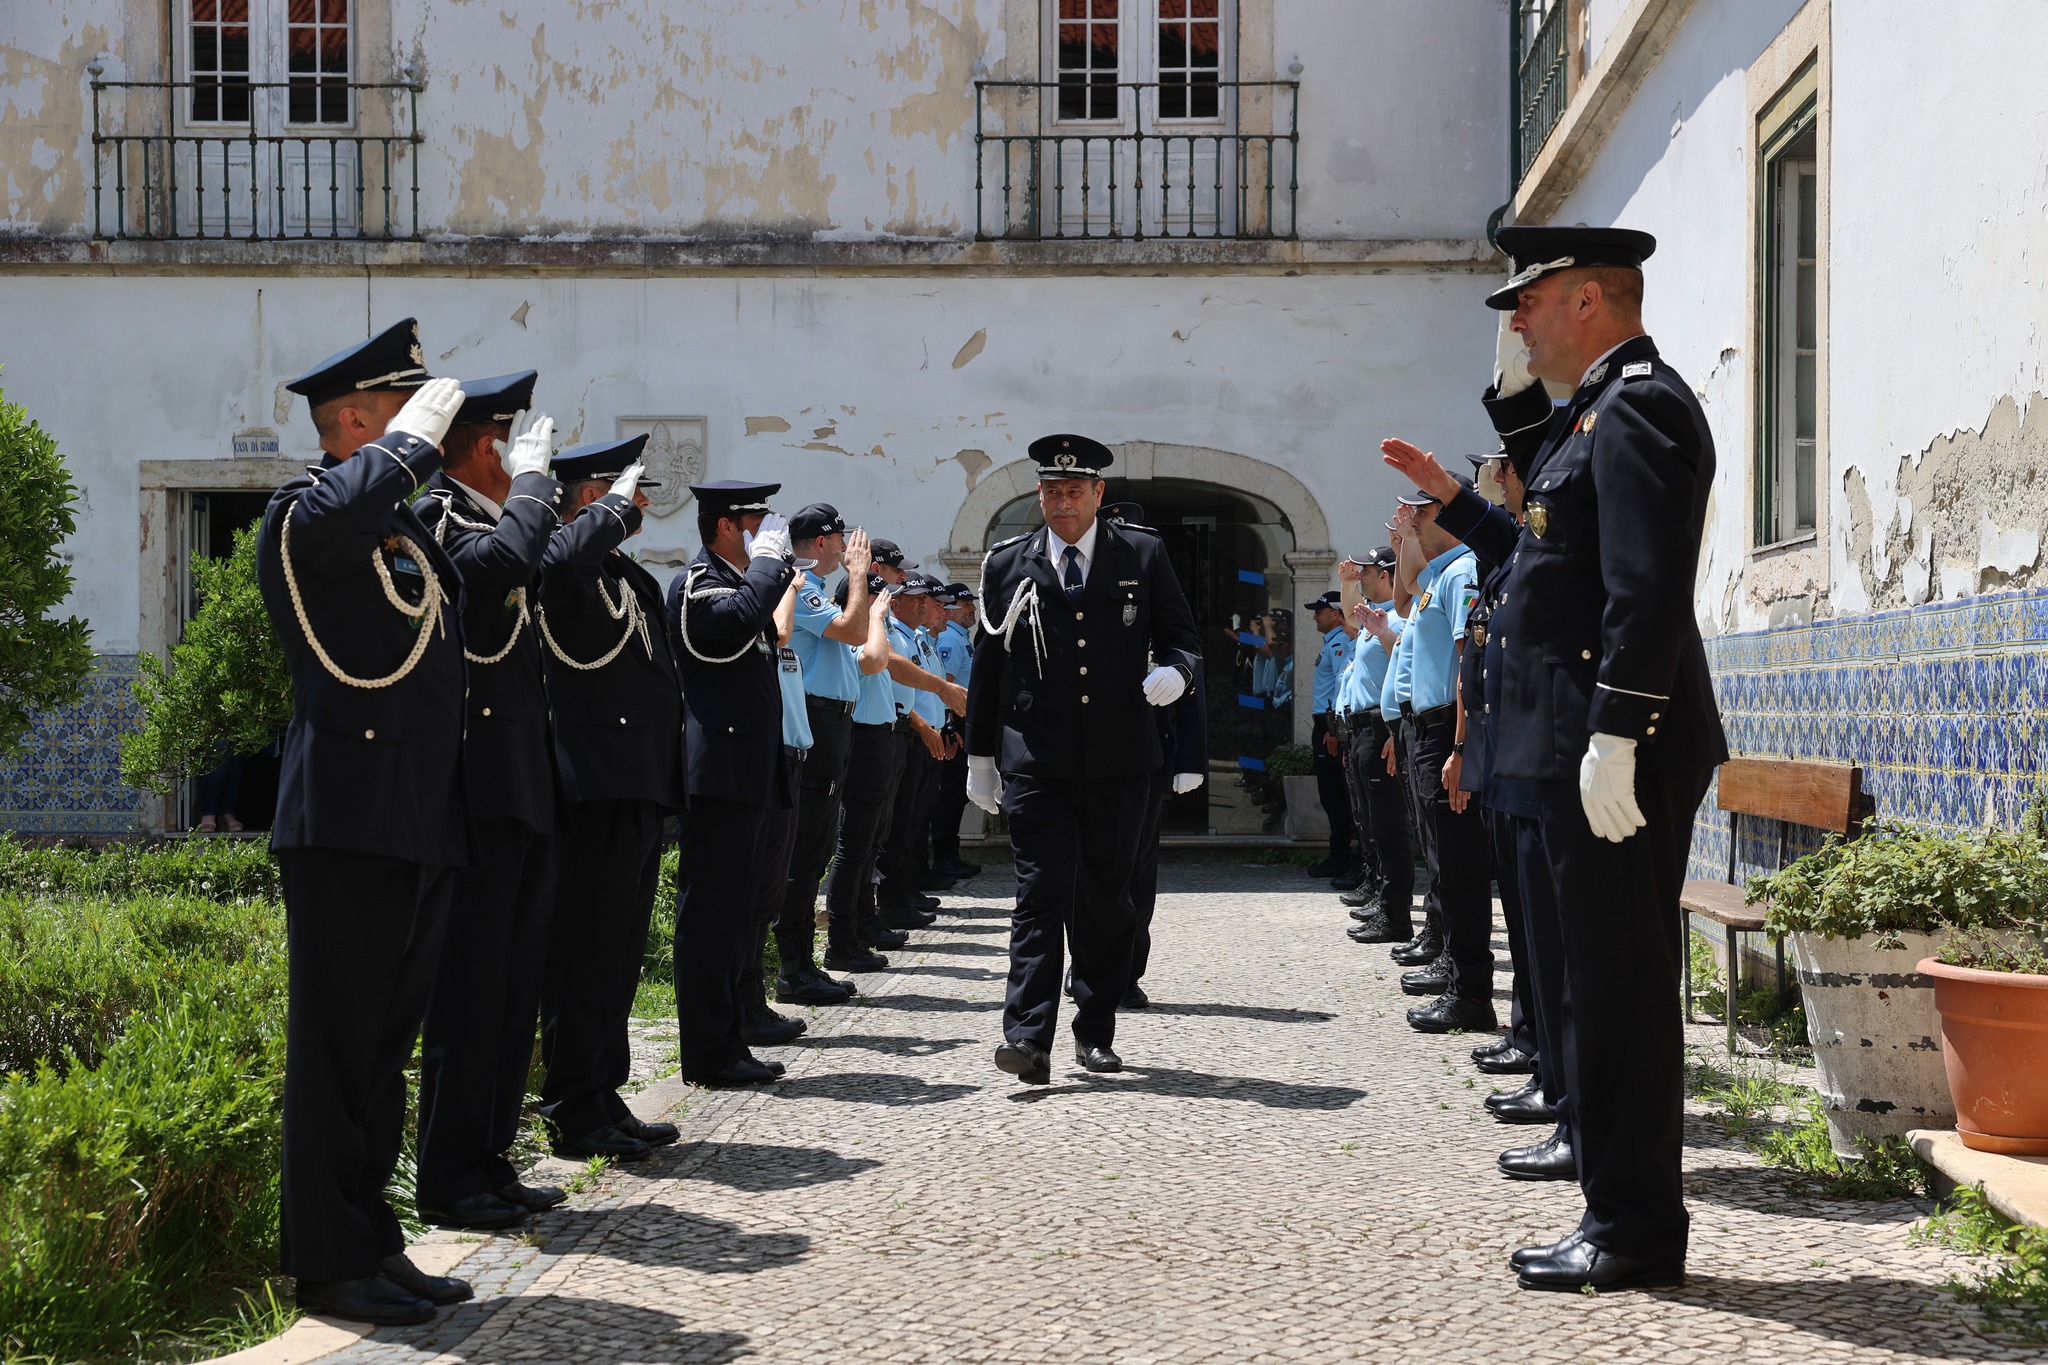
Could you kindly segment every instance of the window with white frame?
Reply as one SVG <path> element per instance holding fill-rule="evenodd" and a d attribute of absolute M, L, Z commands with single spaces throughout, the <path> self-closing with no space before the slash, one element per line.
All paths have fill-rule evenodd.
<path fill-rule="evenodd" d="M 1145 102 L 1149 118 L 1164 122 L 1215 121 L 1224 116 L 1223 90 L 1234 31 L 1234 0 L 1047 0 L 1058 122 L 1127 121 L 1139 108 L 1138 100 L 1124 101 L 1118 85 L 1156 86 L 1156 99 Z"/>
<path fill-rule="evenodd" d="M 1814 101 L 1808 99 L 1766 137 L 1760 158 L 1762 171 L 1759 258 L 1761 356 L 1756 516 L 1756 543 L 1767 546 L 1806 535 L 1816 530 L 1818 497 L 1821 253 L 1819 226 L 1818 136 Z"/>
<path fill-rule="evenodd" d="M 353 0 L 185 0 L 185 59 L 189 93 L 185 117 L 191 124 L 246 124 L 254 120 L 301 126 L 349 125 L 354 119 L 351 96 Z M 282 94 L 273 108 L 272 96 Z"/>

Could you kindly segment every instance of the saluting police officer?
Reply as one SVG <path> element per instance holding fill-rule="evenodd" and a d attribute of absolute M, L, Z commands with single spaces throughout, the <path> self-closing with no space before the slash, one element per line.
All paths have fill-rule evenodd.
<path fill-rule="evenodd" d="M 547 1069 L 539 1109 L 548 1121 L 557 1155 L 637 1160 L 679 1136 L 674 1124 L 640 1120 L 618 1093 L 630 1075 L 629 1022 L 657 888 L 663 819 L 681 805 L 681 711 L 675 663 L 660 623 L 661 584 L 618 546 L 640 530 L 646 497 L 639 459 L 647 437 L 571 447 L 553 461 L 574 520 L 557 535 L 576 535 L 587 552 L 548 556 L 535 623 L 543 643 L 557 758 L 567 800 L 543 1004 L 543 1054 Z"/>
<path fill-rule="evenodd" d="M 670 586 L 666 613 L 681 676 L 687 728 L 688 800 L 679 859 L 675 968 L 681 1075 L 696 1084 L 724 1086 L 764 1083 L 784 1073 L 783 1064 L 756 1059 L 741 1036 L 747 1007 L 742 999 L 754 881 L 767 810 L 793 804 L 783 746 L 773 613 L 796 575 L 789 526 L 766 501 L 781 485 L 723 480 L 693 487 L 702 548 Z"/>
<path fill-rule="evenodd" d="M 382 1194 L 400 1156 L 408 1064 L 440 952 L 455 872 L 475 861 L 461 760 L 464 676 L 461 575 L 408 504 L 441 462 L 440 445 L 464 398 L 455 380 L 429 378 L 414 321 L 408 318 L 287 383 L 307 400 L 324 455 L 318 467 L 280 487 L 264 512 L 258 544 L 258 584 L 293 677 L 293 716 L 284 738 L 272 848 L 280 865 L 290 958 L 280 1217 L 283 1271 L 297 1278 L 298 1302 L 309 1310 L 382 1325 L 425 1322 L 437 1305 L 470 1297 L 466 1282 L 422 1275 L 404 1255 L 405 1235 Z"/>
<path fill-rule="evenodd" d="M 1525 515 L 1489 635 L 1501 645 L 1495 775 L 1537 782 L 1540 808 L 1521 868 L 1525 883 L 1549 878 L 1556 924 L 1532 936 L 1532 952 L 1560 951 L 1571 1010 L 1565 1068 L 1585 1214 L 1571 1235 L 1511 1258 L 1526 1289 L 1607 1289 L 1682 1281 L 1688 1230 L 1682 1187 L 1683 1037 L 1676 1001 L 1685 952 L 1678 902 L 1696 809 L 1726 748 L 1694 612 L 1693 581 L 1715 463 L 1712 436 L 1692 387 L 1661 359 L 1641 325 L 1642 263 L 1656 245 L 1648 233 L 1613 228 L 1505 227 L 1498 236 L 1517 273 L 1487 300 L 1526 342 L 1526 375 L 1575 388 L 1555 411 L 1541 385 L 1488 391 L 1487 408 L 1512 455 L 1527 459 Z M 1446 501 L 1445 525 L 1466 533 L 1491 515 L 1483 500 L 1453 488 L 1439 465 L 1404 443 L 1388 445 L 1388 462 Z"/>
<path fill-rule="evenodd" d="M 1339 679 L 1351 657 L 1354 641 L 1345 628 L 1340 593 L 1326 592 L 1304 605 L 1321 639 L 1312 675 L 1312 725 L 1311 746 L 1319 800 L 1330 830 L 1327 857 L 1306 870 L 1311 877 L 1344 879 L 1352 869 L 1352 815 L 1343 772 L 1335 714 L 1335 700 Z"/>
<path fill-rule="evenodd" d="M 900 738 L 911 724 L 897 709 L 898 686 L 887 671 L 895 660 L 887 638 L 894 588 L 882 577 L 879 562 L 869 578 L 868 638 L 856 651 L 859 674 L 844 797 L 834 856 L 824 883 L 829 933 L 824 965 L 832 970 L 877 971 L 887 967 L 887 958 L 859 940 L 859 924 L 877 917 L 873 878 L 874 866 L 905 758 Z M 778 981 L 778 1000 L 802 999 L 797 981 L 785 977 Z M 850 583 L 840 583 L 836 598 L 842 606 L 850 596 Z M 852 983 L 826 977 L 827 982 L 852 990 Z"/>
<path fill-rule="evenodd" d="M 1398 558 L 1390 545 L 1356 561 L 1354 574 L 1341 565 L 1347 614 L 1358 630 L 1354 651 L 1338 693 L 1349 749 L 1345 759 L 1357 826 L 1371 875 L 1341 897 L 1357 923 L 1347 932 L 1359 943 L 1402 942 L 1411 935 L 1414 881 L 1407 801 L 1398 778 L 1389 772 L 1383 756 L 1391 733 L 1378 708 L 1390 661 L 1406 620 L 1395 612 L 1394 576 Z"/>
<path fill-rule="evenodd" d="M 535 370 L 466 383 L 465 400 L 444 443 L 445 458 L 415 510 L 464 576 L 468 682 L 464 762 L 479 862 L 456 876 L 447 938 L 424 1020 L 420 1085 L 417 1201 L 423 1217 L 447 1227 L 496 1229 L 567 1200 L 555 1187 L 526 1187 L 505 1155 L 519 1135 L 539 1004 L 554 890 L 557 786 L 539 639 L 532 625 L 543 558 L 555 546 L 565 490 L 550 475 L 552 421 L 531 409 Z"/>
<path fill-rule="evenodd" d="M 1098 518 L 1112 451 L 1087 437 L 1062 433 L 1032 442 L 1045 528 L 995 545 L 985 560 L 979 591 L 984 613 L 967 719 L 970 800 L 1007 816 L 1018 877 L 1002 1044 L 995 1051 L 996 1066 L 1028 1083 L 1047 1084 L 1060 988 L 1063 934 L 1071 933 L 1076 951 L 1074 1036 L 1078 1063 L 1093 1072 L 1121 1069 L 1113 1044 L 1116 1009 L 1127 987 L 1136 920 L 1129 889 L 1153 771 L 1163 758 L 1149 708 L 1171 706 L 1191 685 L 1201 662 L 1195 622 L 1161 541 Z"/>
<path fill-rule="evenodd" d="M 916 848 L 928 835 L 934 784 L 939 766 L 958 746 L 948 727 L 948 710 L 955 706 L 964 714 L 966 690 L 945 679 L 931 628 L 943 618 L 933 592 L 943 586 L 932 576 L 912 570 L 892 596 L 889 638 L 899 690 L 899 703 L 911 725 L 903 738 L 904 764 L 876 863 L 879 878 L 876 890 L 878 911 L 883 915 L 917 909 L 911 902 L 920 892 Z M 862 940 L 873 947 L 899 947 L 908 941 L 908 932 L 881 921 L 862 925 Z"/>

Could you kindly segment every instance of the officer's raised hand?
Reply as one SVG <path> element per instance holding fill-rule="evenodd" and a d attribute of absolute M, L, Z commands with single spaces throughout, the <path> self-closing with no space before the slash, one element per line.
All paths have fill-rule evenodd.
<path fill-rule="evenodd" d="M 1637 740 L 1594 732 L 1581 764 L 1579 781 L 1582 803 L 1593 834 L 1619 844 L 1647 823 L 1634 794 Z"/>
<path fill-rule="evenodd" d="M 444 377 L 429 380 L 412 394 L 386 428 L 387 433 L 409 434 L 439 448 L 464 400 L 464 395 L 457 380 Z"/>
<path fill-rule="evenodd" d="M 1381 446 L 1384 462 L 1412 482 L 1423 493 L 1447 505 L 1461 490 L 1461 484 L 1430 454 L 1400 437 L 1382 440 Z"/>
<path fill-rule="evenodd" d="M 608 491 L 623 498 L 637 506 L 644 506 L 645 502 L 637 490 L 638 483 L 645 471 L 644 463 L 636 462 L 623 471 Z"/>
<path fill-rule="evenodd" d="M 1142 684 L 1144 695 L 1150 704 L 1160 707 L 1171 705 L 1183 694 L 1187 682 L 1178 669 L 1162 664 L 1147 674 Z"/>
<path fill-rule="evenodd" d="M 743 543 L 750 558 L 778 558 L 785 561 L 793 560 L 793 547 L 787 520 L 778 514 L 770 513 L 763 516 L 756 530 L 750 533 L 743 533 Z"/>
<path fill-rule="evenodd" d="M 872 565 L 872 553 L 871 540 L 864 528 L 856 528 L 848 534 L 845 549 L 842 556 L 842 562 L 848 573 L 850 583 L 864 583 Z"/>
<path fill-rule="evenodd" d="M 546 473 L 552 458 L 553 421 L 543 413 L 522 411 L 515 416 L 510 428 L 511 441 L 492 440 L 507 476 L 516 479 L 525 473 Z"/>
<path fill-rule="evenodd" d="M 1525 338 L 1512 328 L 1515 312 L 1503 310 L 1498 331 L 1494 385 L 1496 396 L 1503 398 L 1514 396 L 1530 388 L 1537 380 L 1529 368 L 1530 355 Z"/>

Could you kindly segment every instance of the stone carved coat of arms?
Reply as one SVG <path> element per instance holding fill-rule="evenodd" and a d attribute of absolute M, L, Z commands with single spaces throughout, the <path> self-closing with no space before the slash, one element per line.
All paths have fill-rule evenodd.
<path fill-rule="evenodd" d="M 704 482 L 708 467 L 706 444 L 706 419 L 699 417 L 619 418 L 618 433 L 621 440 L 645 432 L 649 438 L 642 457 L 650 479 L 659 480 L 661 487 L 648 489 L 649 513 L 656 517 L 667 517 L 693 499 L 688 485 Z"/>

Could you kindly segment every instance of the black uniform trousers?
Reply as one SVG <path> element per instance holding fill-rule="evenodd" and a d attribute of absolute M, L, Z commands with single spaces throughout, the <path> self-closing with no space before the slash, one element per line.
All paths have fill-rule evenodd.
<path fill-rule="evenodd" d="M 287 915 L 289 973 L 281 1199 L 282 1270 L 313 1283 L 377 1275 L 382 1258 L 404 1250 L 405 1236 L 383 1193 L 401 1154 L 405 1105 L 405 1077 L 441 951 L 454 872 L 371 853 L 301 847 L 277 851 Z"/>
<path fill-rule="evenodd" d="M 793 878 L 793 857 L 800 835 L 801 807 L 765 808 L 756 860 L 759 882 L 754 904 L 756 924 L 746 940 L 737 996 L 742 1021 L 757 1007 L 766 1007 L 766 985 L 764 976 L 765 942 L 772 925 L 781 954 L 781 943 L 788 941 L 801 954 L 794 961 L 785 953 L 781 956 L 785 968 L 810 961 L 815 892 L 803 901 L 801 933 L 785 931 Z M 784 745 L 783 758 L 791 792 L 809 796 L 798 785 L 806 774 L 809 752 Z M 807 883 L 815 887 L 816 876 Z"/>
<path fill-rule="evenodd" d="M 1311 743 L 1319 800 L 1330 826 L 1329 849 L 1332 859 L 1349 860 L 1352 840 L 1352 814 L 1341 758 L 1327 751 L 1325 737 L 1331 733 L 1328 713 L 1318 713 L 1313 717 Z"/>
<path fill-rule="evenodd" d="M 504 1155 L 517 1139 L 533 1052 L 554 906 L 556 845 L 553 837 L 514 819 L 489 819 L 474 824 L 479 865 L 455 873 L 445 942 L 424 1018 L 419 1106 L 418 1199 L 436 1208 L 513 1183 L 518 1173 Z"/>
<path fill-rule="evenodd" d="M 1052 1047 L 1063 971 L 1063 942 L 1070 940 L 1073 953 L 1074 1035 L 1077 1043 L 1112 1046 L 1118 1007 L 1128 987 L 1137 922 L 1131 894 L 1131 876 L 1150 794 L 1148 773 L 1075 780 L 1005 774 L 1001 808 L 1008 821 L 1017 877 L 1004 1022 L 1005 1039 Z"/>
<path fill-rule="evenodd" d="M 856 724 L 853 730 L 837 845 L 825 885 L 829 942 L 844 948 L 857 942 L 857 922 L 875 914 L 874 870 L 883 834 L 903 770 L 905 754 L 894 724 Z"/>
<path fill-rule="evenodd" d="M 934 777 L 938 765 L 920 737 L 907 726 L 897 737 L 903 752 L 903 772 L 897 787 L 877 862 L 880 878 L 876 893 L 879 905 L 902 906 L 916 890 L 915 848 L 927 825 Z"/>
<path fill-rule="evenodd" d="M 538 1108 L 559 1134 L 573 1139 L 631 1115 L 618 1091 L 630 1077 L 629 1020 L 642 969 L 659 870 L 662 809 L 656 802 L 636 799 L 608 799 L 568 804 L 560 840 L 553 915 L 542 995 L 542 1052 L 547 1071 Z"/>
<path fill-rule="evenodd" d="M 1572 1023 L 1566 1005 L 1564 946 L 1552 870 L 1546 858 L 1539 818 L 1512 814 L 1503 818 L 1512 844 L 1524 914 L 1522 950 L 1527 959 L 1525 1007 L 1534 1027 L 1538 1077 L 1546 1101 L 1557 1107 L 1559 1125 L 1569 1135 L 1575 1127 L 1566 1073 L 1566 1059 L 1573 1051 L 1566 1039 Z"/>
<path fill-rule="evenodd" d="M 1689 1230 L 1682 1192 L 1683 1034 L 1677 999 L 1686 959 L 1680 898 L 1695 814 L 1711 779 L 1710 768 L 1638 769 L 1634 791 L 1647 825 L 1618 844 L 1596 837 L 1588 826 L 1575 781 L 1544 782 L 1537 837 L 1553 891 L 1563 979 L 1563 1067 L 1586 1211 L 1579 1226 L 1591 1245 L 1624 1257 L 1659 1260 L 1684 1257 Z"/>
<path fill-rule="evenodd" d="M 1451 754 L 1455 733 L 1455 719 L 1445 718 L 1426 725 L 1412 718 L 1401 725 L 1405 746 L 1402 765 L 1410 787 L 1430 883 L 1430 897 L 1439 908 L 1450 964 L 1450 992 L 1466 1000 L 1491 1001 L 1493 964 L 1491 946 L 1491 849 L 1476 800 L 1461 813 L 1452 810 L 1441 772 Z"/>
<path fill-rule="evenodd" d="M 769 808 L 700 794 L 693 797 L 683 822 L 674 953 L 680 1072 L 685 1080 L 698 1081 L 739 1060 L 747 1052 L 741 1037 L 741 986 L 750 929 L 755 925 L 760 879 L 756 863 Z"/>
<path fill-rule="evenodd" d="M 1414 899 L 1414 863 L 1410 832 L 1409 800 L 1402 776 L 1388 773 L 1382 751 L 1391 733 L 1384 723 L 1372 720 L 1351 735 L 1351 769 L 1363 794 L 1364 816 L 1362 823 L 1371 860 L 1376 870 L 1382 907 L 1394 927 L 1407 931 L 1410 926 Z"/>
<path fill-rule="evenodd" d="M 932 857 L 935 863 L 957 860 L 960 856 L 960 827 L 968 802 L 966 787 L 967 759 L 964 748 L 951 759 L 937 764 L 930 824 Z"/>
<path fill-rule="evenodd" d="M 786 970 L 812 962 L 816 903 L 820 883 L 834 854 L 850 760 L 853 728 L 850 709 L 840 702 L 807 696 L 806 709 L 814 743 L 801 767 L 802 785 L 791 784 L 796 803 L 790 832 L 791 850 L 786 861 L 786 878 L 774 924 L 778 947 Z"/>
<path fill-rule="evenodd" d="M 1131 882 L 1131 896 L 1137 923 L 1128 982 L 1134 986 L 1141 981 L 1148 967 L 1152 941 L 1150 932 L 1156 906 L 1159 862 L 1159 840 L 1163 815 L 1170 793 L 1148 791 L 1146 808 L 1139 831 Z"/>
<path fill-rule="evenodd" d="M 1539 1003 L 1535 998 L 1529 947 L 1531 914 L 1520 868 L 1520 855 L 1514 817 L 1487 805 L 1481 812 L 1492 852 L 1495 881 L 1500 890 L 1512 973 L 1512 993 L 1507 1040 L 1519 1050 L 1537 1057 L 1538 1077 L 1543 1081 L 1546 1100 L 1554 1104 L 1562 1086 L 1553 1086 L 1551 1078 L 1545 1074 L 1538 1019 Z M 1474 803 L 1482 799 L 1474 793 Z"/>

